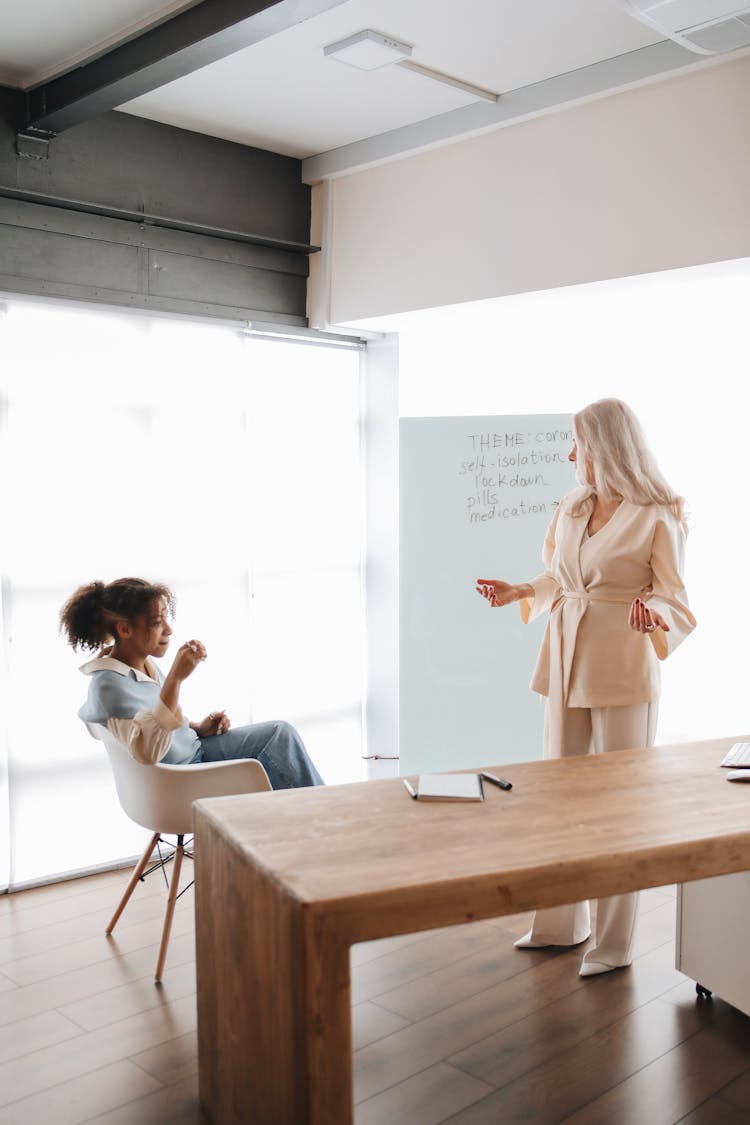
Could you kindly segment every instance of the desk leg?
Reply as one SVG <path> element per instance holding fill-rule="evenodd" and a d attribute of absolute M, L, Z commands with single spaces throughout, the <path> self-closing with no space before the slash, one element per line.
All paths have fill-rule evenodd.
<path fill-rule="evenodd" d="M 313 916 L 306 919 L 304 944 L 305 996 L 304 1055 L 308 1079 L 308 1115 L 304 1120 L 312 1125 L 351 1125 L 353 1120 L 352 1043 L 351 1018 L 350 946 L 342 943 L 336 924 L 326 918 Z"/>
<path fill-rule="evenodd" d="M 212 1125 L 348 1125 L 352 1121 L 351 1030 L 349 948 L 321 914 L 291 898 L 224 840 L 221 831 L 196 809 L 196 920 L 200 1099 Z"/>

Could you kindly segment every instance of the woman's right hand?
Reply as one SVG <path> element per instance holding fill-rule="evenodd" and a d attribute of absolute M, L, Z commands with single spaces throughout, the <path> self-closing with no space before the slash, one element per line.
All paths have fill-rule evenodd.
<path fill-rule="evenodd" d="M 191 675 L 200 662 L 206 659 L 207 654 L 204 645 L 199 641 L 193 639 L 180 646 L 176 653 L 169 675 L 174 680 L 181 683 Z"/>
<path fill-rule="evenodd" d="M 507 605 L 519 600 L 523 596 L 521 589 L 517 586 L 497 579 L 477 578 L 475 590 L 490 602 L 491 607 L 498 607 Z"/>

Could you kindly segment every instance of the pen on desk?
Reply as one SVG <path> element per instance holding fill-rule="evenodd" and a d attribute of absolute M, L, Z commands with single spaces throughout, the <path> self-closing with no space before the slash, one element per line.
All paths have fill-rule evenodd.
<path fill-rule="evenodd" d="M 411 797 L 416 800 L 417 798 L 417 794 L 410 782 L 405 778 L 401 780 L 403 780 L 403 784 Z"/>
<path fill-rule="evenodd" d="M 480 772 L 480 777 L 497 786 L 506 791 L 512 789 L 512 783 L 503 778 L 499 778 L 492 774 L 485 772 Z"/>

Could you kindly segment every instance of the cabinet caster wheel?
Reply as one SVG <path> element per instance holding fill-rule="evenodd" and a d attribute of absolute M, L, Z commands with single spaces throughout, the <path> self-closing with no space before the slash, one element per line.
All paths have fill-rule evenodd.
<path fill-rule="evenodd" d="M 712 995 L 711 991 L 703 986 L 697 982 L 695 988 L 698 999 L 711 999 Z"/>

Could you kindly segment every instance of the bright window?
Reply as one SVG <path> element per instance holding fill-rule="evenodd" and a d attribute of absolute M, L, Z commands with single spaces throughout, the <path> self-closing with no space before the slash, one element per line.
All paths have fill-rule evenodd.
<path fill-rule="evenodd" d="M 90 738 L 76 715 L 88 683 L 77 669 L 87 656 L 73 653 L 57 633 L 58 608 L 79 583 L 134 574 L 169 583 L 178 597 L 174 646 L 195 635 L 205 642 L 210 657 L 184 686 L 180 702 L 192 718 L 226 707 L 234 725 L 282 717 L 296 724 L 327 783 L 358 780 L 362 775 L 363 616 L 362 612 L 359 353 L 355 350 L 257 340 L 231 327 L 13 299 L 0 317 L 2 422 L 2 572 L 4 628 L 4 755 L 9 815 L 10 883 L 15 885 L 107 863 L 140 851 L 143 835 L 118 810 L 104 749 Z"/>
<path fill-rule="evenodd" d="M 720 264 L 518 296 L 414 314 L 389 321 L 387 327 L 400 333 L 400 413 L 409 416 L 574 412 L 588 402 L 606 396 L 622 397 L 637 412 L 668 481 L 687 498 L 691 529 L 687 545 L 686 584 L 699 625 L 694 634 L 664 663 L 658 742 L 746 735 L 748 727 L 746 638 L 750 624 L 748 602 L 726 592 L 735 572 L 743 572 L 750 548 L 746 515 L 748 427 L 750 392 L 747 371 L 747 310 L 750 297 L 750 259 Z M 528 575 L 497 575 L 521 581 Z"/>

